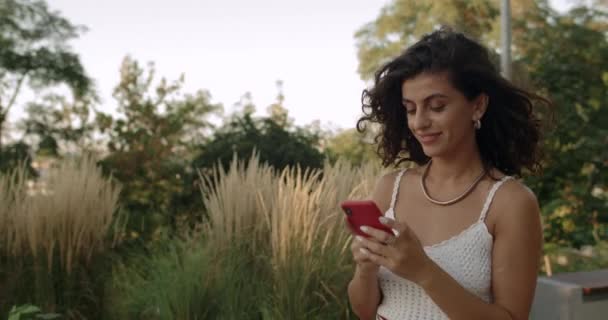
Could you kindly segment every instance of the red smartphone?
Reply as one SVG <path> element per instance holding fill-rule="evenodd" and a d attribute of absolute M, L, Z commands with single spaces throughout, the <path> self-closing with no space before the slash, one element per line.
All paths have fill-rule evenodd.
<path fill-rule="evenodd" d="M 393 230 L 389 227 L 383 224 L 377 219 L 383 215 L 383 214 L 374 202 L 370 200 L 348 200 L 341 203 L 341 206 L 346 216 L 346 222 L 352 232 L 365 237 L 370 237 L 359 228 L 362 226 L 368 226 L 373 228 L 382 230 L 394 236 Z"/>

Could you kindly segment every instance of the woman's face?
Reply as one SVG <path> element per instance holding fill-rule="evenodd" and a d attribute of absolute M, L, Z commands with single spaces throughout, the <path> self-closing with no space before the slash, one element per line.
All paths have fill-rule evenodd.
<path fill-rule="evenodd" d="M 476 147 L 474 121 L 481 118 L 487 104 L 487 97 L 483 94 L 470 101 L 459 91 L 451 85 L 447 72 L 441 73 L 422 73 L 410 79 L 405 80 L 402 85 L 402 100 L 407 116 L 408 127 L 421 145 L 425 154 L 430 157 L 440 157 L 447 156 L 456 152 L 472 152 Z"/>

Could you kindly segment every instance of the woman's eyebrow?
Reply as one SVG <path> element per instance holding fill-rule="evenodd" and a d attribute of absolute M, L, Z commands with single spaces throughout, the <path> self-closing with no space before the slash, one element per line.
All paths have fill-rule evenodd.
<path fill-rule="evenodd" d="M 438 98 L 448 98 L 448 96 L 440 93 L 434 93 L 424 98 L 423 102 L 424 104 L 428 103 L 431 99 Z M 407 103 L 414 103 L 415 105 L 415 102 L 406 98 L 407 97 L 403 97 L 402 99 L 402 103 L 406 104 Z"/>

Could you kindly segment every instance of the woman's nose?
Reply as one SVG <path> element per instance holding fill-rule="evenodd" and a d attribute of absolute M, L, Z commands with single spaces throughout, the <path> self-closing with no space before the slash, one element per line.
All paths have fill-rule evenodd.
<path fill-rule="evenodd" d="M 412 122 L 413 124 L 413 129 L 417 130 L 424 129 L 429 127 L 431 122 L 429 118 L 425 112 L 421 110 L 416 112 L 413 116 Z"/>

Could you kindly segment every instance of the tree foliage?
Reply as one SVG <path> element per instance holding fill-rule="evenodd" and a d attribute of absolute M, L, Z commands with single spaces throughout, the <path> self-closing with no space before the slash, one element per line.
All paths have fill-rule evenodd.
<path fill-rule="evenodd" d="M 17 102 L 20 95 L 26 87 L 37 89 L 63 84 L 67 85 L 72 91 L 75 96 L 81 97 L 92 93 L 92 81 L 87 75 L 81 63 L 79 56 L 69 48 L 68 41 L 79 36 L 84 29 L 73 24 L 56 12 L 51 11 L 44 1 L 34 0 L 1 0 L 0 5 L 0 168 L 10 168 L 13 164 L 25 161 L 31 163 L 29 146 L 25 141 L 19 141 L 6 145 L 5 141 L 8 115 Z M 52 140 L 44 140 L 48 147 L 54 149 Z"/>
<path fill-rule="evenodd" d="M 193 155 L 191 151 L 193 146 L 198 144 L 212 126 L 209 117 L 221 110 L 221 106 L 210 102 L 211 97 L 208 92 L 202 90 L 192 94 L 181 94 L 181 88 L 184 82 L 183 76 L 176 81 L 170 83 L 164 79 L 154 86 L 154 66 L 150 64 L 147 71 L 131 58 L 127 57 L 122 63 L 120 81 L 113 94 L 118 104 L 119 116 L 115 118 L 108 114 L 98 113 L 97 119 L 100 130 L 108 135 L 107 148 L 111 152 L 102 162 L 103 167 L 123 184 L 122 204 L 131 216 L 130 227 L 137 232 L 144 231 L 146 236 L 157 236 L 175 226 L 175 217 L 201 210 L 199 193 L 192 184 L 195 173 L 189 166 Z"/>
<path fill-rule="evenodd" d="M 289 120 L 287 110 L 283 105 L 283 96 L 279 82 L 279 93 L 277 97 L 277 101 L 268 108 L 270 115 L 266 117 L 254 117 L 255 107 L 247 94 L 241 102 L 242 112 L 236 112 L 230 116 L 222 127 L 218 128 L 209 142 L 201 146 L 201 152 L 194 162 L 194 166 L 198 168 L 211 168 L 219 163 L 226 169 L 235 155 L 240 159 L 247 159 L 255 152 L 259 155 L 259 159 L 278 169 L 282 169 L 287 166 L 299 165 L 303 168 L 322 168 L 324 156 L 320 149 L 321 135 L 320 130 L 310 127 L 309 128 L 296 126 Z"/>
<path fill-rule="evenodd" d="M 330 161 L 336 161 L 339 159 L 345 159 L 355 166 L 363 165 L 369 162 L 380 162 L 375 150 L 376 149 L 372 141 L 364 136 L 355 129 L 349 129 L 336 133 L 327 139 L 326 150 L 326 154 Z"/>
<path fill-rule="evenodd" d="M 26 117 L 21 121 L 20 126 L 24 134 L 24 140 L 27 140 L 37 157 L 62 157 L 64 153 L 71 154 L 98 153 L 101 151 L 95 144 L 94 134 L 97 128 L 92 115 L 94 101 L 83 97 L 75 97 L 71 100 L 60 94 L 48 94 L 41 99 L 27 104 Z"/>
<path fill-rule="evenodd" d="M 393 0 L 383 7 L 376 19 L 360 28 L 355 34 L 357 42 L 359 64 L 358 71 L 362 79 L 367 80 L 371 79 L 375 71 L 391 57 L 398 55 L 409 45 L 413 44 L 423 34 L 431 31 L 441 25 L 449 25 L 458 31 L 462 31 L 492 47 L 498 47 L 499 27 L 499 8 L 500 2 L 496 0 L 450 0 L 428 1 L 406 0 Z M 513 0 L 512 5 L 513 16 L 521 16 L 525 12 L 536 10 L 536 0 Z M 518 34 L 514 34 L 515 39 Z"/>
<path fill-rule="evenodd" d="M 44 1 L 26 0 L 5 0 L 0 3 L 0 130 L 5 123 L 9 111 L 14 104 L 25 82 L 36 88 L 40 88 L 60 84 L 67 84 L 77 96 L 85 95 L 91 88 L 92 82 L 86 74 L 78 55 L 72 51 L 68 44 L 69 40 L 77 37 L 84 29 L 73 24 L 56 12 L 51 11 Z"/>
<path fill-rule="evenodd" d="M 547 226 L 545 234 L 549 241 L 579 246 L 608 238 L 608 148 L 608 43 L 608 22 L 606 14 L 584 7 L 577 7 L 565 15 L 559 15 L 546 6 L 540 15 L 529 16 L 528 20 L 546 21 L 546 27 L 530 29 L 521 42 L 526 43 L 523 64 L 527 66 L 531 79 L 550 96 L 554 103 L 554 124 L 545 139 L 546 163 L 543 175 L 529 180 L 532 187 L 537 192 L 542 203 Z"/>

